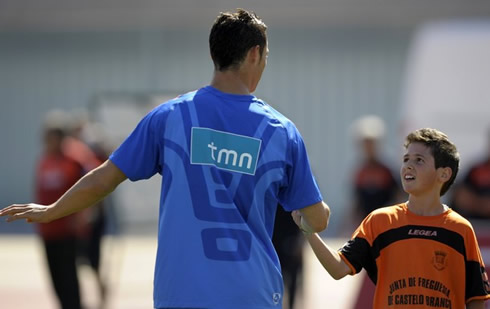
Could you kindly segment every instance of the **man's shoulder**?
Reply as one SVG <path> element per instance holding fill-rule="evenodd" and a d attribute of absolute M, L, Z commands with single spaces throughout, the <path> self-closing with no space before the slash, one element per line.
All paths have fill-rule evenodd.
<path fill-rule="evenodd" d="M 186 104 L 193 100 L 194 96 L 195 96 L 197 91 L 186 92 L 188 93 L 181 94 L 173 98 L 166 101 L 162 102 L 154 107 L 147 115 L 152 119 L 157 119 L 161 120 L 162 118 L 166 118 L 169 113 L 177 109 L 179 105 Z"/>
<path fill-rule="evenodd" d="M 272 107 L 265 102 L 261 100 L 257 99 L 257 101 L 261 103 L 261 107 L 265 116 L 269 118 L 269 123 L 277 128 L 281 128 L 285 133 L 289 140 L 298 140 L 303 139 L 300 132 L 293 121 L 283 114 Z"/>
<path fill-rule="evenodd" d="M 282 124 L 287 127 L 292 126 L 290 125 L 294 126 L 294 123 L 286 116 L 268 104 L 264 101 L 260 99 L 256 99 L 257 102 L 261 104 L 262 109 L 264 109 L 270 116 L 270 117 L 275 119 Z"/>
<path fill-rule="evenodd" d="M 180 94 L 175 97 L 161 103 L 154 108 L 158 110 L 164 109 L 167 107 L 188 102 L 193 100 L 196 95 L 198 91 L 199 90 L 195 90 Z"/>

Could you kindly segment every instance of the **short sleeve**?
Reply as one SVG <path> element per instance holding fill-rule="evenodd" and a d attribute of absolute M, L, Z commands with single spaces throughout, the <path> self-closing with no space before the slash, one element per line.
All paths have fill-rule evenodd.
<path fill-rule="evenodd" d="M 163 127 L 160 122 L 163 120 L 157 108 L 143 118 L 134 130 L 118 148 L 111 154 L 109 158 L 131 181 L 135 181 L 152 177 L 155 173 L 161 173 L 160 142 L 160 137 L 164 135 L 159 128 Z"/>
<path fill-rule="evenodd" d="M 322 201 L 322 197 L 319 189 L 311 169 L 305 145 L 301 136 L 293 124 L 290 133 L 289 131 L 288 156 L 288 161 L 286 169 L 287 185 L 283 187 L 279 193 L 279 199 L 285 210 L 290 211 L 306 207 Z"/>
<path fill-rule="evenodd" d="M 375 283 L 377 282 L 377 268 L 372 246 L 372 215 L 368 215 L 363 221 L 353 234 L 352 238 L 341 248 L 338 250 L 341 257 L 351 269 L 353 274 L 359 273 L 364 268 L 371 280 Z"/>
<path fill-rule="evenodd" d="M 465 240 L 466 244 L 466 297 L 465 295 L 466 302 L 479 299 L 490 299 L 490 288 L 488 278 L 478 245 L 474 230 L 470 227 Z"/>

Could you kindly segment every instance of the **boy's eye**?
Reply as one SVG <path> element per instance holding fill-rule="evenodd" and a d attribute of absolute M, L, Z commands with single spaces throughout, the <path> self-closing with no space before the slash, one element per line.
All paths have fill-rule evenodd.
<path fill-rule="evenodd" d="M 417 158 L 417 162 L 423 162 L 423 159 L 421 158 Z"/>
<path fill-rule="evenodd" d="M 403 162 L 407 162 L 408 160 L 408 158 L 403 158 Z"/>

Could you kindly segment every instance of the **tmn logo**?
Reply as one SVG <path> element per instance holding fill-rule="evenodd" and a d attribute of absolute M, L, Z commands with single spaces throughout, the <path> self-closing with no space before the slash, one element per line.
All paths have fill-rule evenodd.
<path fill-rule="evenodd" d="M 254 138 L 206 128 L 193 127 L 191 137 L 191 164 L 212 165 L 221 169 L 254 175 L 260 150 L 261 140 Z"/>

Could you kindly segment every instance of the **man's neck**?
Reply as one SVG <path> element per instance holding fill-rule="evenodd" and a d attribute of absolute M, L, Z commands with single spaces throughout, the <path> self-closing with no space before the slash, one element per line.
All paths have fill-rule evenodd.
<path fill-rule="evenodd" d="M 250 93 L 249 87 L 245 81 L 246 80 L 239 71 L 228 70 L 223 72 L 217 71 L 214 72 L 213 78 L 210 85 L 215 88 L 222 92 L 232 94 L 245 95 L 249 95 Z"/>

